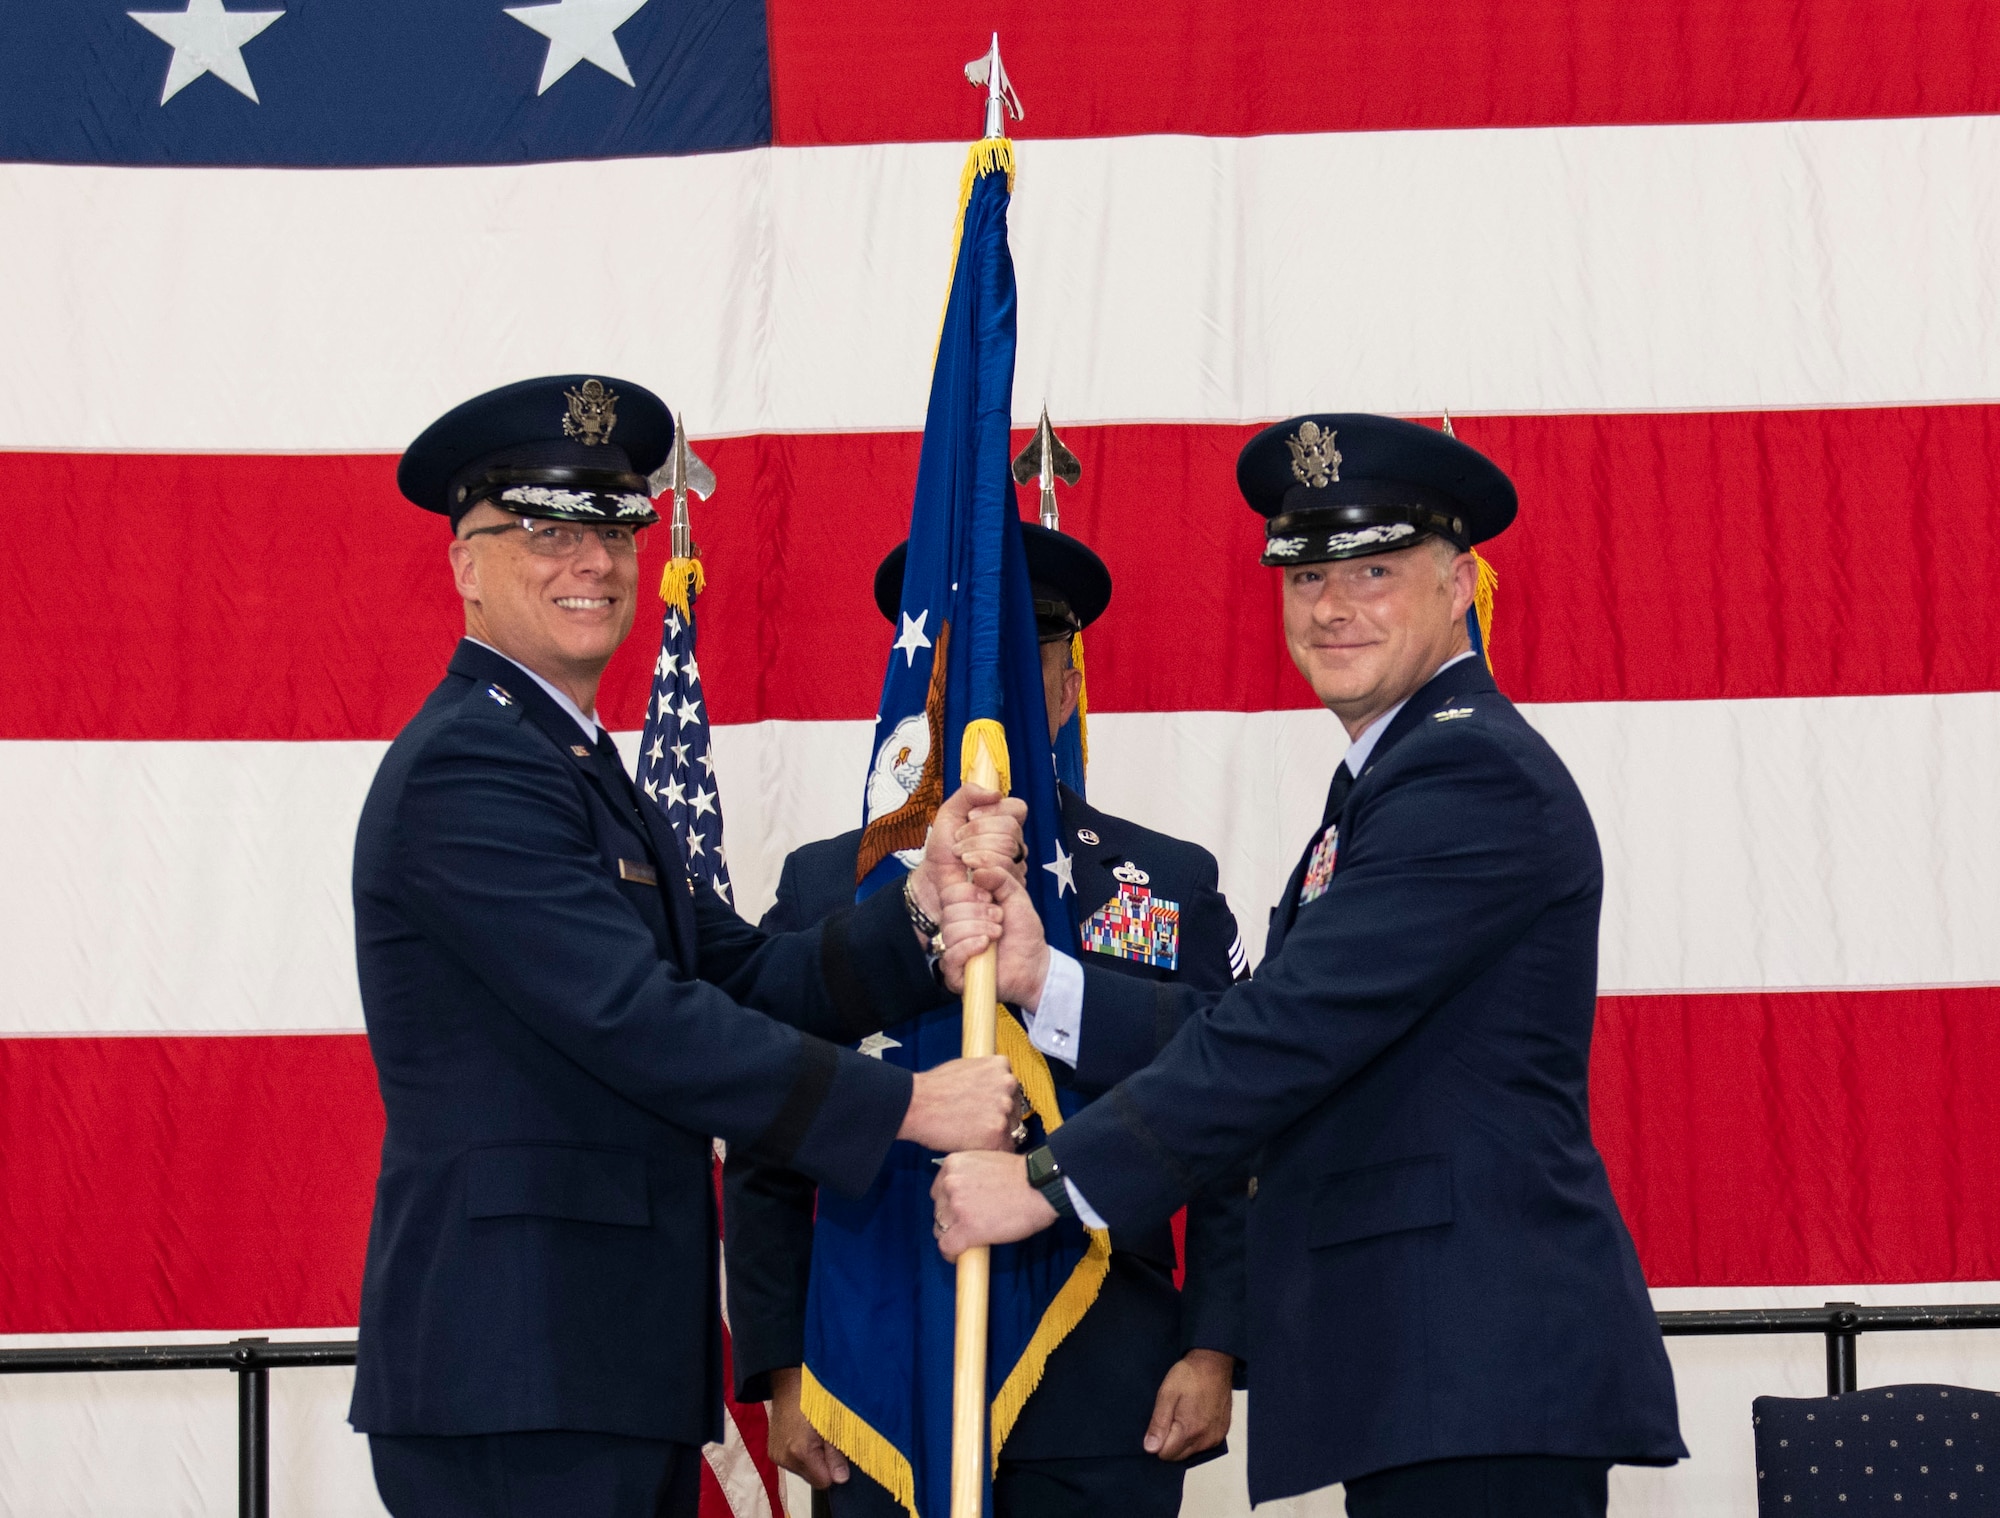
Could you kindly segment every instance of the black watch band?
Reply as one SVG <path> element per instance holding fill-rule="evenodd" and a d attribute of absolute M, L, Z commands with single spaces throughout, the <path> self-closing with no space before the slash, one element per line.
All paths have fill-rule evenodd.
<path fill-rule="evenodd" d="M 1045 1144 L 1026 1154 L 1026 1173 L 1029 1184 L 1040 1193 L 1061 1218 L 1077 1221 L 1077 1215 L 1069 1197 L 1067 1183 L 1060 1165 L 1050 1148 Z"/>

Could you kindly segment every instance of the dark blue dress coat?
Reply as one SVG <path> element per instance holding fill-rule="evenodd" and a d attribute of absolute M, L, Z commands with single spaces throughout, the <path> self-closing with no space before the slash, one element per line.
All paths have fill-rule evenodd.
<path fill-rule="evenodd" d="M 1336 865 L 1323 896 L 1297 906 L 1312 844 L 1300 858 L 1255 977 L 1222 995 L 1166 985 L 1153 990 L 1194 1012 L 1158 1059 L 1052 1135 L 1051 1147 L 1087 1200 L 1115 1227 L 1147 1223 L 1260 1151 L 1249 1233 L 1250 1364 L 1249 1481 L 1254 1503 L 1296 1494 L 1394 1466 L 1454 1457 L 1537 1453 L 1655 1464 L 1682 1457 L 1671 1372 L 1634 1250 L 1590 1135 L 1586 1085 L 1594 1006 L 1602 864 L 1590 815 L 1565 766 L 1496 689 L 1480 661 L 1444 668 L 1394 718 L 1339 811 Z M 1088 970 L 1083 1038 L 1094 1015 L 1131 1001 L 1131 981 Z"/>
<path fill-rule="evenodd" d="M 384 756 L 360 819 L 353 884 L 361 994 L 387 1122 L 364 1277 L 353 1425 L 368 1434 L 447 1435 L 565 1428 L 696 1443 L 720 1436 L 721 1352 L 710 1134 L 856 1194 L 870 1183 L 908 1108 L 910 1075 L 837 1044 L 946 1001 L 894 895 L 833 916 L 811 931 L 771 938 L 690 885 L 675 838 L 650 809 L 642 813 L 613 749 L 589 743 L 575 721 L 512 662 L 465 641 L 442 682 Z"/>
<path fill-rule="evenodd" d="M 1247 1204 L 1243 1171 L 1214 1185 L 1187 1209 L 1185 1290 L 1174 1290 L 1175 1246 L 1165 1217 L 1113 1232 L 1112 1271 L 1091 1309 L 1055 1353 L 1001 1453 L 1009 1460 L 1138 1455 L 1161 1379 L 1187 1349 L 1201 1347 L 1245 1357 L 1243 1233 Z M 802 1363 L 815 1185 L 796 1173 L 733 1154 L 725 1169 L 725 1229 L 735 1380 L 744 1401 L 769 1397 L 769 1371 Z M 1130 863 L 1151 877 L 1146 889 L 1181 908 L 1178 961 L 1174 970 L 1078 948 L 1079 957 L 1144 986 L 1180 984 L 1216 993 L 1228 986 L 1242 954 L 1233 915 L 1217 887 L 1217 863 L 1206 850 L 1096 810 L 1062 787 L 1062 845 L 1072 853 L 1078 921 L 1082 922 L 1120 893 L 1113 870 Z M 792 931 L 852 903 L 859 830 L 803 846 L 786 859 L 776 902 L 762 923 L 770 931 Z M 1087 1025 L 1082 1077 L 1057 1059 L 1047 1062 L 1057 1086 L 1094 1093 L 1134 1066 L 1096 1067 Z"/>

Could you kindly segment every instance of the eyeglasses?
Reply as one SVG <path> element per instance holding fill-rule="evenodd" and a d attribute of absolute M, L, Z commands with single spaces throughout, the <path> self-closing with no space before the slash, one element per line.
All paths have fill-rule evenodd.
<path fill-rule="evenodd" d="M 539 556 L 553 559 L 570 558 L 580 552 L 588 538 L 594 536 L 612 557 L 631 557 L 637 554 L 637 534 L 630 526 L 556 521 L 518 521 L 469 531 L 464 538 L 517 531 L 524 533 L 528 550 Z"/>

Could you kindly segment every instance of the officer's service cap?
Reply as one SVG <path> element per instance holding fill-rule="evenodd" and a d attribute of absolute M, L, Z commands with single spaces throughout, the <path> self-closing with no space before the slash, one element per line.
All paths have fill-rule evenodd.
<path fill-rule="evenodd" d="M 640 528 L 657 522 L 647 477 L 665 461 L 675 436 L 672 415 L 656 394 L 628 381 L 580 374 L 530 379 L 495 389 L 458 405 L 425 429 L 403 454 L 396 477 L 400 491 L 415 504 L 448 516 L 454 524 L 482 500 L 527 517 L 573 521 L 617 522 Z"/>
<path fill-rule="evenodd" d="M 1104 612 L 1112 593 L 1111 575 L 1101 559 L 1079 540 L 1037 524 L 1023 522 L 1022 530 L 1040 640 L 1047 643 L 1080 632 Z M 894 624 L 900 608 L 908 541 L 897 545 L 880 564 L 874 580 L 874 598 L 884 617 Z"/>
<path fill-rule="evenodd" d="M 1515 489 L 1505 474 L 1485 456 L 1445 432 L 1415 422 L 1368 414 L 1314 414 L 1291 418 L 1261 431 L 1241 450 L 1237 470 L 1239 488 L 1250 506 L 1268 519 L 1262 564 L 1289 565 L 1352 558 L 1406 548 L 1431 535 L 1464 549 L 1497 535 L 1513 521 L 1518 505 Z"/>

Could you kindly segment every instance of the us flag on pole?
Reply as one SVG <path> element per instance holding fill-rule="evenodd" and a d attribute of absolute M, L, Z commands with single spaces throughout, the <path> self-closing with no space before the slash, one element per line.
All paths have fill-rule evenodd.
<path fill-rule="evenodd" d="M 680 843 L 695 892 L 711 891 L 734 907 L 707 715 L 696 651 L 695 604 L 704 582 L 699 564 L 685 544 L 685 494 L 681 494 L 674 512 L 675 555 L 667 565 L 660 590 L 667 604 L 642 735 L 636 777 L 644 796 L 663 814 Z M 784 1511 L 778 1475 L 767 1454 L 768 1418 L 762 1403 L 739 1403 L 725 1393 L 724 1438 L 704 1449 L 709 1471 L 702 1488 L 701 1518 L 782 1518 Z M 725 1388 L 734 1386 L 731 1337 L 724 1319 Z M 688 462 L 684 436 L 675 440 L 684 489 Z M 717 1141 L 716 1182 L 719 1187 L 722 1144 Z M 726 1285 L 718 1285 L 718 1301 L 727 1303 Z M 696 462 L 711 489 L 713 477 Z"/>
<path fill-rule="evenodd" d="M 669 603 L 644 728 L 636 778 L 644 794 L 664 815 L 679 840 L 696 890 L 711 890 L 727 904 L 734 904 L 723 839 L 723 827 L 710 744 L 709 726 L 696 655 L 696 632 L 693 608 L 698 588 L 688 585 L 685 608 Z M 676 558 L 668 572 L 671 579 L 683 561 Z"/>

